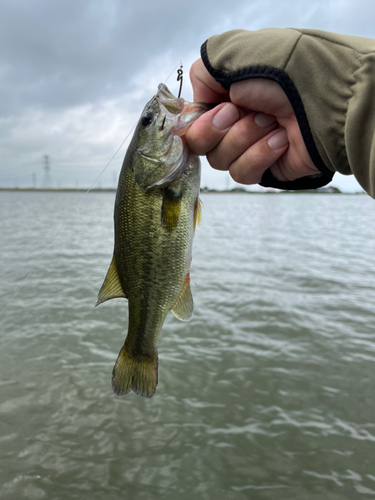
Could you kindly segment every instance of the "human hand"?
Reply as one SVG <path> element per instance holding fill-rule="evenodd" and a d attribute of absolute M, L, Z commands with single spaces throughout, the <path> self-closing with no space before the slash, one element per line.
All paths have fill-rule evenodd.
<path fill-rule="evenodd" d="M 202 115 L 190 128 L 186 135 L 186 139 L 189 149 L 195 154 L 206 155 L 208 161 L 213 168 L 220 170 L 227 170 L 235 181 L 244 184 L 259 183 L 264 173 L 269 167 L 274 178 L 282 182 L 291 181 L 303 177 L 320 173 L 312 161 L 305 146 L 296 117 L 287 96 L 277 83 L 266 79 L 250 79 L 232 84 L 228 92 L 207 72 L 201 58 L 192 65 L 190 76 L 194 92 L 194 102 L 223 103 Z"/>

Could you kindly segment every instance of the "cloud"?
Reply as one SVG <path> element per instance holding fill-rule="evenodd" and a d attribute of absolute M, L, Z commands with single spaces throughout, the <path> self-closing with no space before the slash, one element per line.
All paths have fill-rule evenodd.
<path fill-rule="evenodd" d="M 30 2 L 14 2 L 10 0 L 3 0 L 1 8 L 0 41 L 2 48 L 0 94 L 11 98 L 2 101 L 3 112 L 11 112 L 22 106 L 35 105 L 50 107 L 71 106 L 96 99 L 120 94 L 129 90 L 137 72 L 152 64 L 155 59 L 167 52 L 173 52 L 176 59 L 194 46 L 198 57 L 202 34 L 207 30 L 209 18 L 211 24 L 219 23 L 226 18 L 226 1 L 216 0 L 214 11 L 211 3 L 191 1 L 188 9 L 193 15 L 187 13 L 187 7 L 184 3 L 167 1 L 125 2 L 115 0 L 78 2 L 74 0 L 55 1 L 37 0 Z M 238 3 L 231 13 L 242 12 L 242 3 Z"/>
<path fill-rule="evenodd" d="M 285 27 L 290 26 L 316 28 L 372 37 L 375 33 L 370 21 L 374 18 L 375 4 L 369 0 L 317 0 L 309 2 L 298 0 L 293 2 L 278 0 L 247 1 L 193 0 L 189 3 L 166 0 L 137 2 L 117 0 L 82 0 L 42 0 L 24 1 L 2 0 L 0 7 L 0 44 L 2 48 L 0 59 L 0 185 L 29 182 L 33 171 L 41 172 L 43 154 L 51 155 L 52 177 L 56 182 L 65 183 L 74 175 L 80 184 L 89 184 L 89 178 L 105 165 L 138 117 L 141 110 L 156 88 L 182 60 L 185 67 L 184 98 L 191 99 L 191 91 L 187 82 L 188 67 L 199 55 L 200 45 L 211 35 L 235 28 L 256 29 L 269 26 Z M 173 91 L 178 91 L 174 74 L 168 83 Z M 122 152 L 112 168 L 120 169 Z M 213 183 L 219 182 L 216 174 L 211 172 Z"/>

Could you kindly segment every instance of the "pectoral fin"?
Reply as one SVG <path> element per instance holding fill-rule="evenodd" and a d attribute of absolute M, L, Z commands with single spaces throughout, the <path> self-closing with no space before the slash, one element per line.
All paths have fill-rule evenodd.
<path fill-rule="evenodd" d="M 95 307 L 102 303 L 113 298 L 127 298 L 123 290 L 118 274 L 116 262 L 114 255 L 113 256 L 111 263 L 105 279 L 101 288 L 99 292 L 98 298 Z"/>
<path fill-rule="evenodd" d="M 194 207 L 194 216 L 193 223 L 194 233 L 196 228 L 196 227 L 200 225 L 201 224 L 202 216 L 202 208 L 203 204 L 201 200 L 197 196 Z"/>
<path fill-rule="evenodd" d="M 175 316 L 177 318 L 182 321 L 189 321 L 192 317 L 194 305 L 190 287 L 190 279 L 188 276 L 184 286 L 184 287 L 181 293 L 171 311 Z"/>

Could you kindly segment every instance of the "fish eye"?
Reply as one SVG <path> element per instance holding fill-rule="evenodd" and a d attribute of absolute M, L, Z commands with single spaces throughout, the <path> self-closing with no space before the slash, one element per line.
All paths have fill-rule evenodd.
<path fill-rule="evenodd" d="M 141 117 L 141 122 L 142 126 L 146 127 L 147 126 L 152 123 L 153 118 L 153 114 L 149 112 L 147 113 Z"/>

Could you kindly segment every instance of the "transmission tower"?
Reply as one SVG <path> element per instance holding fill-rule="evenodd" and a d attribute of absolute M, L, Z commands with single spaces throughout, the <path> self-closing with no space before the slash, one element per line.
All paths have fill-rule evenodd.
<path fill-rule="evenodd" d="M 45 190 L 51 187 L 51 180 L 50 171 L 51 169 L 50 164 L 50 160 L 49 155 L 44 155 L 43 158 L 44 165 L 43 166 L 44 174 L 42 186 Z"/>

